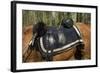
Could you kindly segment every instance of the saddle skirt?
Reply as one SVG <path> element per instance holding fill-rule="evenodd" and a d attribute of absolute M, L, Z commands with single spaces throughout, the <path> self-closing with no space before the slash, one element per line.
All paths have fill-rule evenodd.
<path fill-rule="evenodd" d="M 48 50 L 48 53 L 52 53 L 50 52 L 53 51 L 53 53 L 57 53 L 56 52 L 64 50 L 76 45 L 77 44 L 84 41 L 81 39 L 81 35 L 79 30 L 78 29 L 74 24 L 73 27 L 69 28 L 65 28 L 61 26 L 60 28 L 53 27 L 49 27 L 45 35 L 41 37 L 40 37 L 39 41 L 40 39 L 40 47 L 41 47 L 40 51 L 43 53 L 47 53 Z"/>

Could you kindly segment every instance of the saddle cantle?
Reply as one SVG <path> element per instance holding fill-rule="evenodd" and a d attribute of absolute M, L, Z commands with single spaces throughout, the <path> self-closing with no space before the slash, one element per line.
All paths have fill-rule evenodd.
<path fill-rule="evenodd" d="M 53 27 L 49 27 L 47 31 L 44 36 L 40 37 L 39 42 L 40 40 L 40 47 L 41 47 L 40 51 L 42 55 L 46 55 L 47 52 L 50 53 L 52 52 L 53 55 L 57 54 L 57 52 L 62 51 L 66 49 L 68 49 L 73 46 L 78 44 L 79 43 L 83 42 L 81 38 L 81 35 L 78 29 L 74 24 L 71 28 L 66 28 L 62 26 L 59 28 Z"/>

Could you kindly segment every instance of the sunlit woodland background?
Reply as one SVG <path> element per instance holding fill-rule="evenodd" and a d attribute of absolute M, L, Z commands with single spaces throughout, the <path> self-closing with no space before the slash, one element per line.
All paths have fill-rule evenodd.
<path fill-rule="evenodd" d="M 91 19 L 91 14 L 89 13 L 84 13 L 70 12 L 63 12 L 49 11 L 40 11 L 28 10 L 24 10 L 22 11 L 23 19 L 22 17 L 23 21 L 23 26 L 28 25 L 33 25 L 40 21 L 43 21 L 46 25 L 50 26 L 54 25 L 52 26 L 58 26 L 61 22 L 63 18 L 72 18 L 75 23 L 78 22 L 80 22 L 86 24 L 92 24 L 90 23 Z"/>

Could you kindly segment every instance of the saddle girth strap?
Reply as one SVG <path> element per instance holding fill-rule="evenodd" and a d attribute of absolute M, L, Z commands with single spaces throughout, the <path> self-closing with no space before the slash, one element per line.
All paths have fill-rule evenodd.
<path fill-rule="evenodd" d="M 48 61 L 53 61 L 53 49 L 49 50 L 47 50 L 45 60 Z"/>
<path fill-rule="evenodd" d="M 84 49 L 84 43 L 81 43 L 80 41 L 79 45 L 76 46 L 75 59 L 80 60 L 83 58 L 82 50 Z"/>

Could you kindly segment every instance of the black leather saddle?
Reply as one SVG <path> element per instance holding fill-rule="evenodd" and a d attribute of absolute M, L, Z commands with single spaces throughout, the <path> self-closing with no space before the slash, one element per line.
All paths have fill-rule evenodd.
<path fill-rule="evenodd" d="M 35 31 L 36 31 L 32 38 L 30 42 L 29 41 L 29 45 L 28 49 L 32 49 L 34 48 L 41 53 L 42 57 L 42 59 L 47 61 L 51 61 L 53 60 L 53 56 L 60 53 L 64 52 L 64 50 L 70 50 L 71 48 L 71 47 L 75 46 L 77 50 L 75 56 L 74 54 L 75 58 L 75 59 L 79 59 L 80 60 L 82 58 L 81 49 L 84 49 L 84 43 L 81 37 L 81 34 L 78 28 L 77 27 L 76 25 L 75 27 L 73 20 L 71 19 L 63 19 L 61 23 L 61 26 L 58 28 L 53 26 L 49 26 L 49 27 L 45 29 L 45 24 L 42 22 L 37 23 L 37 26 L 35 26 Z M 28 57 L 28 55 L 24 61 L 26 62 L 26 60 Z M 33 33 L 34 34 L 34 30 Z M 74 47 L 73 49 L 75 49 Z"/>
<path fill-rule="evenodd" d="M 83 41 L 81 37 L 81 34 L 79 30 L 74 24 L 73 20 L 71 19 L 64 19 L 63 21 L 62 19 L 61 26 L 59 28 L 51 26 L 47 28 L 46 32 L 42 35 L 43 36 L 38 37 L 37 43 L 35 44 L 38 44 L 39 50 L 42 55 L 42 57 L 44 57 L 48 59 L 46 60 L 51 60 L 50 57 L 55 55 L 61 52 L 62 52 L 67 49 L 68 51 L 70 47 L 71 49 L 71 47 L 76 45 L 76 46 L 81 43 L 83 43 Z M 40 33 L 41 35 L 42 31 L 42 29 Z"/>
<path fill-rule="evenodd" d="M 66 28 L 62 26 L 61 27 L 57 29 L 56 27 L 49 27 L 45 35 L 41 37 L 40 36 L 39 42 L 40 40 L 40 48 L 41 46 L 40 52 L 44 55 L 45 55 L 48 53 L 46 52 L 51 53 L 54 55 L 58 53 L 56 52 L 64 51 L 62 50 L 68 49 L 73 46 L 78 44 L 79 43 L 83 42 L 80 36 L 82 35 L 80 33 L 76 26 L 72 25 L 74 26 L 70 28 Z"/>

